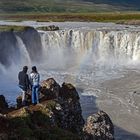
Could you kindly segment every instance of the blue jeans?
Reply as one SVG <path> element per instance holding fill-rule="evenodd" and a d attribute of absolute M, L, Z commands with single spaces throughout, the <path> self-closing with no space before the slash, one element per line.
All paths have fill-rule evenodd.
<path fill-rule="evenodd" d="M 38 88 L 39 90 L 39 85 L 33 85 L 32 88 L 32 103 L 34 104 L 39 103 L 39 95 Z"/>

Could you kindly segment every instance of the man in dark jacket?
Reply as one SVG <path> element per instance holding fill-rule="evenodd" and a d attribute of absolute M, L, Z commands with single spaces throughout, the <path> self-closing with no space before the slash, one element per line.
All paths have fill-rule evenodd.
<path fill-rule="evenodd" d="M 19 72 L 18 77 L 19 82 L 19 86 L 22 90 L 22 104 L 25 105 L 26 103 L 25 97 L 26 93 L 29 88 L 30 82 L 29 83 L 29 78 L 27 73 L 28 67 L 26 66 L 24 66 L 22 71 Z"/>

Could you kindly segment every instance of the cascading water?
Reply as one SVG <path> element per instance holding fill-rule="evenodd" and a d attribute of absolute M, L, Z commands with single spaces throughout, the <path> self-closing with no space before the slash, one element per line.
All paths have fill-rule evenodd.
<path fill-rule="evenodd" d="M 24 65 L 22 64 L 27 65 L 29 65 L 27 66 L 31 65 L 31 61 L 27 48 L 26 49 L 25 45 L 20 37 L 17 36 L 16 39 L 17 37 L 17 42 L 19 47 L 20 57 L 21 57 L 20 60 L 21 58 L 20 63 L 20 67 L 21 67 Z"/>
<path fill-rule="evenodd" d="M 137 93 L 133 94 L 133 92 L 138 90 L 140 93 L 140 90 L 137 83 L 139 82 L 137 75 L 140 75 L 138 65 L 139 67 L 140 53 L 140 32 L 128 30 L 114 30 L 108 29 L 74 28 L 56 31 L 38 31 L 38 33 L 35 31 L 31 31 L 31 36 L 29 31 L 23 35 L 19 33 L 15 35 L 16 41 L 16 45 L 15 52 L 2 55 L 2 59 L 6 59 L 7 55 L 15 55 L 17 59 L 15 57 L 11 56 L 12 59 L 10 60 L 11 64 L 8 63 L 8 67 L 5 63 L 0 63 L 1 78 L 3 78 L 5 82 L 1 83 L 0 89 L 0 93 L 5 95 L 10 102 L 15 101 L 16 96 L 19 94 L 20 90 L 17 85 L 18 84 L 17 77 L 19 70 L 21 70 L 23 65 L 28 65 L 30 69 L 31 65 L 36 65 L 41 75 L 42 80 L 50 77 L 54 77 L 60 84 L 65 81 L 66 82 L 70 82 L 76 86 L 79 91 L 81 97 L 81 101 L 83 110 L 83 114 L 85 118 L 94 112 L 99 109 L 106 111 L 110 116 L 116 126 L 118 126 L 116 129 L 116 139 L 126 139 L 135 140 L 137 139 L 134 134 L 138 135 L 140 131 L 139 127 L 140 110 L 140 97 Z M 0 45 L 0 50 L 2 50 L 4 46 Z M 118 128 L 118 127 L 122 127 L 122 131 Z M 135 82 L 130 81 L 134 78 Z M 127 124 L 128 120 L 132 121 Z M 128 76 L 129 72 L 132 75 Z M 11 47 L 9 42 L 9 47 Z M 128 133 L 132 132 L 133 134 Z M 125 118 L 127 121 L 126 123 Z"/>
<path fill-rule="evenodd" d="M 125 65 L 127 66 L 128 63 L 135 63 L 139 61 L 140 53 L 139 54 L 140 42 L 139 44 L 140 40 L 139 38 L 140 34 L 138 33 L 126 31 L 109 31 L 87 30 L 74 30 L 70 29 L 72 30 L 50 32 L 42 33 L 41 33 L 43 45 L 44 58 L 46 58 L 45 63 L 47 64 L 48 62 L 48 68 L 51 68 L 51 66 L 58 68 L 58 67 L 62 68 L 62 64 L 63 65 L 67 66 L 70 61 L 71 61 L 70 67 L 72 67 L 72 64 L 76 64 L 81 66 L 84 65 L 88 64 L 93 65 L 103 66 L 107 67 Z"/>

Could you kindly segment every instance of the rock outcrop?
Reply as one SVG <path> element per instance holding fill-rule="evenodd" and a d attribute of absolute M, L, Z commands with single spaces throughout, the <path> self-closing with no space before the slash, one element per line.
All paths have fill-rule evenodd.
<path fill-rule="evenodd" d="M 78 133 L 78 134 L 82 133 L 82 129 L 84 124 L 84 120 L 82 116 L 82 112 L 79 100 L 80 99 L 78 93 L 73 85 L 69 83 L 63 83 L 61 88 L 60 85 L 52 78 L 50 78 L 42 82 L 41 87 L 41 92 L 44 96 L 43 98 L 47 97 L 47 96 L 52 99 L 52 98 L 56 99 L 57 106 L 53 113 L 54 113 L 54 119 L 56 123 L 57 121 L 57 125 L 61 128 L 68 130 L 74 133 Z"/>
<path fill-rule="evenodd" d="M 41 95 L 40 100 L 52 99 L 56 99 L 57 98 L 58 99 L 59 98 L 60 90 L 60 86 L 53 78 L 49 78 L 49 79 L 42 81 L 40 91 L 40 97 Z"/>
<path fill-rule="evenodd" d="M 36 29 L 47 31 L 54 31 L 59 30 L 59 27 L 54 25 L 52 25 L 48 26 L 39 27 Z"/>
<path fill-rule="evenodd" d="M 59 123 L 59 126 L 64 129 L 68 130 L 74 133 L 80 134 L 82 133 L 82 129 L 84 125 L 84 120 L 82 116 L 82 112 L 80 103 L 79 98 L 80 100 L 78 93 L 73 85 L 72 85 L 68 83 L 63 83 L 61 88 L 60 89 L 59 97 L 58 101 L 59 105 L 59 111 L 55 112 L 56 119 Z"/>
<path fill-rule="evenodd" d="M 114 128 L 112 123 L 109 117 L 105 112 L 101 111 L 91 116 L 87 119 L 86 125 L 82 116 L 82 112 L 78 93 L 76 89 L 72 84 L 68 83 L 64 83 L 60 86 L 53 78 L 48 78 L 50 79 L 45 80 L 41 83 L 40 92 L 40 103 L 36 105 L 31 105 L 31 93 L 29 92 L 26 97 L 27 97 L 27 106 L 22 108 L 21 101 L 21 97 L 17 97 L 17 102 L 18 108 L 11 110 L 5 114 L 0 114 L 0 139 L 6 140 L 11 139 L 19 140 L 19 139 L 23 140 L 27 139 L 42 140 L 55 140 L 53 139 L 62 140 L 114 140 Z M 9 107 L 4 103 L 5 99 L 1 96 L 3 100 L 3 104 L 0 104 L 2 108 L 2 106 Z"/>
<path fill-rule="evenodd" d="M 61 87 L 53 78 L 48 78 L 50 79 L 45 80 L 41 83 L 40 92 L 40 103 L 53 100 L 53 108 L 51 108 L 51 119 L 52 125 L 58 126 L 58 127 L 72 132 L 77 134 L 81 134 L 82 133 L 82 129 L 84 125 L 84 120 L 82 116 L 82 112 L 79 99 L 80 99 L 78 93 L 73 85 L 69 83 L 63 83 Z M 31 95 L 29 92 L 26 96 L 27 101 L 27 105 L 30 105 L 31 103 Z M 17 104 L 18 108 L 22 107 L 22 105 L 21 96 L 17 98 Z"/>
<path fill-rule="evenodd" d="M 86 126 L 85 124 L 83 131 L 84 129 L 85 136 L 84 140 L 114 140 L 114 127 L 112 122 L 108 115 L 104 112 L 103 111 L 99 111 L 99 112 L 88 117 L 87 122 Z"/>

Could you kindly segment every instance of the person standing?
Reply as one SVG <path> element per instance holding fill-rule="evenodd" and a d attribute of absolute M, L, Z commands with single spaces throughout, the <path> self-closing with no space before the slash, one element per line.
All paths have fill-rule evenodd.
<path fill-rule="evenodd" d="M 32 71 L 29 78 L 30 80 L 32 92 L 32 104 L 34 104 L 34 105 L 38 103 L 39 103 L 39 90 L 38 92 L 39 88 L 40 76 L 35 65 L 34 67 L 33 65 L 32 70 Z"/>
<path fill-rule="evenodd" d="M 28 74 L 27 75 L 28 67 L 26 66 L 24 66 L 22 72 L 21 70 L 18 74 L 19 86 L 21 88 L 22 92 L 22 105 L 26 105 L 26 98 L 25 100 L 27 90 L 29 89 L 30 84 Z"/>

